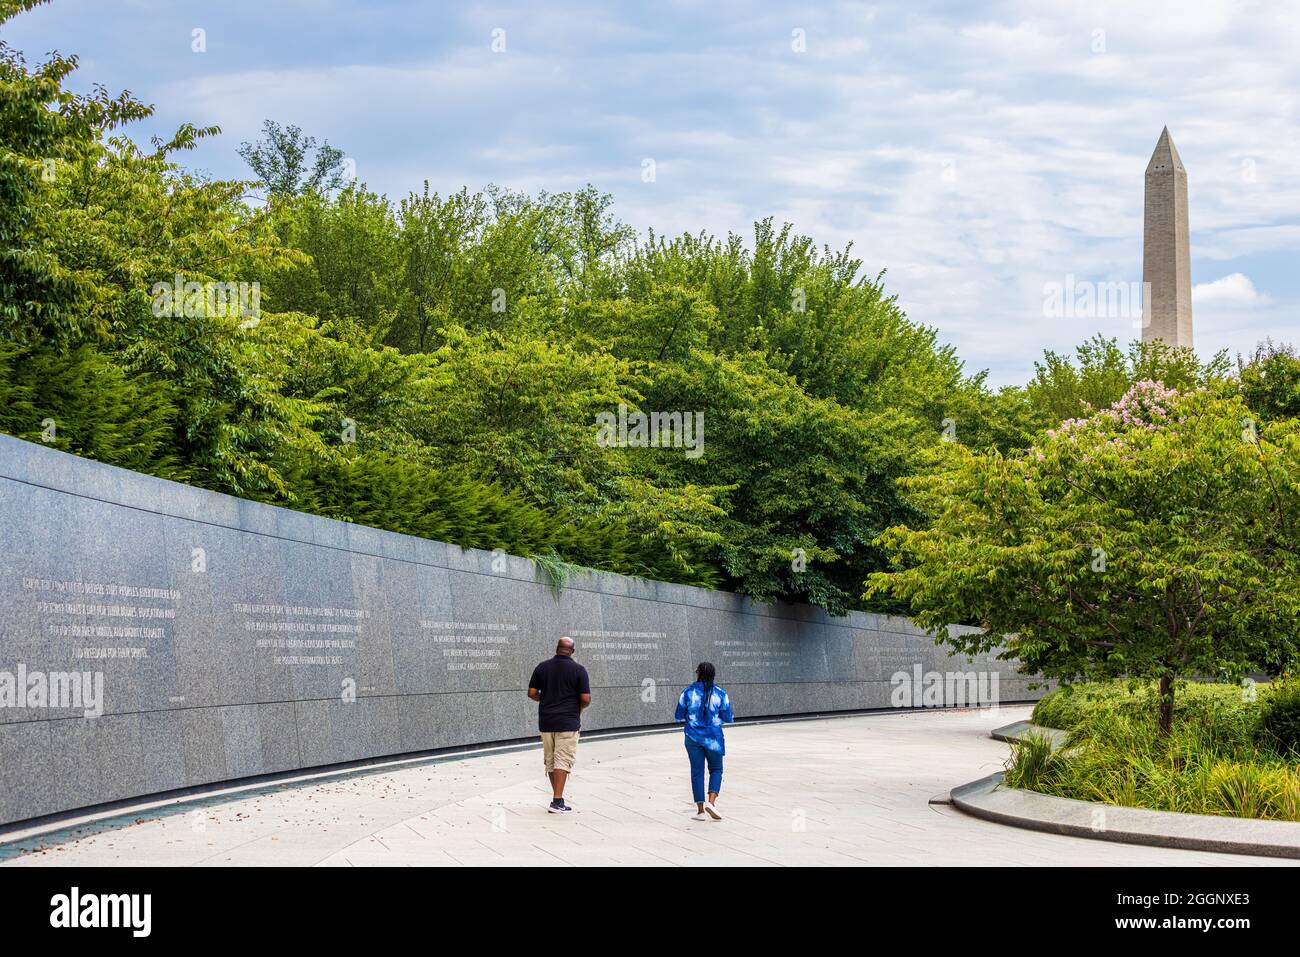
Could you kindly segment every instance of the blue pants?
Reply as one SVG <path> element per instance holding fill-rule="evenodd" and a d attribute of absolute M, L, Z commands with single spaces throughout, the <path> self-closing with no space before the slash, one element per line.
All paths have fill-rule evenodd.
<path fill-rule="evenodd" d="M 693 798 L 696 803 L 703 803 L 706 799 L 706 791 L 704 781 L 704 771 L 706 763 L 709 771 L 708 792 L 719 793 L 723 770 L 723 754 L 710 750 L 687 737 L 685 743 L 691 768 L 691 778 Z"/>

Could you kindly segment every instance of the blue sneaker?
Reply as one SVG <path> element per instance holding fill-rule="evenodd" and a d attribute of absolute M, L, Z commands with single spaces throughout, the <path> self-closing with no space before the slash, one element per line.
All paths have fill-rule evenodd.
<path fill-rule="evenodd" d="M 568 813 L 573 811 L 572 807 L 566 804 L 563 799 L 558 799 L 552 801 L 548 808 L 548 813 Z"/>

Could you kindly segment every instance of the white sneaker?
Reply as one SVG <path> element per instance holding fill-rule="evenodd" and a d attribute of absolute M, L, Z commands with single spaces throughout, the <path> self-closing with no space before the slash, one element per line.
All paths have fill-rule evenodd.
<path fill-rule="evenodd" d="M 692 820 L 697 821 L 707 821 L 709 818 L 703 812 L 699 812 L 692 816 Z"/>
<path fill-rule="evenodd" d="M 722 820 L 722 816 L 714 804 L 710 802 L 706 802 L 704 805 L 705 810 L 709 817 L 718 821 Z"/>

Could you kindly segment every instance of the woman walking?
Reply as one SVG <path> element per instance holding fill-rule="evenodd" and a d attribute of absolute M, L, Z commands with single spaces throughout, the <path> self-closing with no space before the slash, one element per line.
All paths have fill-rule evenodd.
<path fill-rule="evenodd" d="M 697 666 L 696 681 L 682 692 L 676 708 L 675 720 L 684 721 L 685 745 L 690 763 L 693 797 L 698 809 L 693 820 L 722 820 L 716 805 L 720 789 L 725 751 L 723 724 L 733 722 L 734 716 L 726 690 L 715 683 L 715 667 L 710 662 L 702 662 Z M 710 773 L 706 792 L 704 775 L 706 765 Z"/>

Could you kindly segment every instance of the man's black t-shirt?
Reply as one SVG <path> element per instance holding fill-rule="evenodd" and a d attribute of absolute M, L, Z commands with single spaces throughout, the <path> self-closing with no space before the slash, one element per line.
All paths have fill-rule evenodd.
<path fill-rule="evenodd" d="M 543 732 L 580 731 L 580 708 L 579 694 L 590 694 L 590 685 L 587 670 L 568 656 L 557 655 L 536 667 L 529 681 L 529 687 L 538 689 L 541 694 L 539 710 L 539 730 Z"/>

